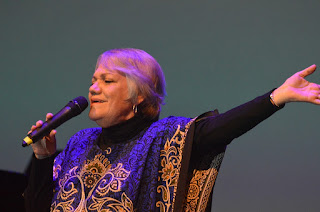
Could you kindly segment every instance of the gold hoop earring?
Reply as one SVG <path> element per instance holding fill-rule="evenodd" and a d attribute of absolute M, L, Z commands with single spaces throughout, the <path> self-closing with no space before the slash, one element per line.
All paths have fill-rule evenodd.
<path fill-rule="evenodd" d="M 133 105 L 133 109 L 132 107 L 134 114 L 137 114 L 138 110 L 138 109 L 137 105 Z"/>

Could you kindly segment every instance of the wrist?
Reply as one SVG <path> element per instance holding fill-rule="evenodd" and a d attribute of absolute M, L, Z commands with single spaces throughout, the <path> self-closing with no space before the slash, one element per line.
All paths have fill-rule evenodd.
<path fill-rule="evenodd" d="M 43 159 L 51 157 L 53 155 L 41 155 L 35 154 L 35 157 L 40 160 Z"/>
<path fill-rule="evenodd" d="M 282 86 L 279 87 L 273 91 L 270 95 L 270 101 L 273 102 L 274 105 L 280 107 L 289 101 L 288 96 L 289 96 L 288 93 L 289 93 L 286 88 L 286 87 L 282 85 Z"/>
<path fill-rule="evenodd" d="M 279 107 L 281 107 L 275 102 L 273 92 L 270 94 L 270 101 L 274 106 Z"/>

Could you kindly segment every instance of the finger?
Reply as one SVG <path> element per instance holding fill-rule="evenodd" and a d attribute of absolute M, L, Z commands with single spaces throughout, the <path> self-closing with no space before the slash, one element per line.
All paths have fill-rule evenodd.
<path fill-rule="evenodd" d="M 30 130 L 29 130 L 27 134 L 29 134 L 38 128 L 34 125 L 33 124 Z"/>
<path fill-rule="evenodd" d="M 320 99 L 315 99 L 313 103 L 319 105 L 320 105 Z"/>
<path fill-rule="evenodd" d="M 40 120 L 36 122 L 36 127 L 38 128 L 42 126 L 43 122 L 44 121 Z"/>
<path fill-rule="evenodd" d="M 313 73 L 316 69 L 316 65 L 314 64 L 305 69 L 299 72 L 298 71 L 299 76 L 304 78 L 309 75 Z"/>
<path fill-rule="evenodd" d="M 51 113 L 47 113 L 46 117 L 46 121 L 50 120 L 51 118 L 52 120 L 53 114 Z"/>
<path fill-rule="evenodd" d="M 56 130 L 52 130 L 48 136 L 45 136 L 45 139 L 50 142 L 54 142 L 55 140 Z"/>
<path fill-rule="evenodd" d="M 34 125 L 33 124 L 30 131 L 34 131 L 37 127 Z"/>
<path fill-rule="evenodd" d="M 52 130 L 49 135 L 51 138 L 54 138 L 55 134 L 56 136 L 57 131 L 56 130 Z"/>

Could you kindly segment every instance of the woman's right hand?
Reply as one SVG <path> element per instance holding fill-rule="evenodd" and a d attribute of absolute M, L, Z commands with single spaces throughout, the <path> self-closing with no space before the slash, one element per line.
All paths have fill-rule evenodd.
<path fill-rule="evenodd" d="M 36 157 L 36 158 L 41 159 L 48 157 L 52 155 L 56 152 L 56 140 L 55 136 L 56 134 L 56 130 L 52 130 L 49 135 L 44 137 L 39 141 L 35 143 L 31 144 L 34 153 Z M 40 120 L 36 122 L 36 125 L 33 125 L 28 133 L 28 134 L 41 127 L 44 121 Z M 53 116 L 53 114 L 52 113 L 48 113 L 46 116 L 46 121 L 50 120 Z"/>

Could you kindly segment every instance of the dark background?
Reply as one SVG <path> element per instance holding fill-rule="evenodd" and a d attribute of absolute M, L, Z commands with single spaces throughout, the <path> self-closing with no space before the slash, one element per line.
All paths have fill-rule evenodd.
<path fill-rule="evenodd" d="M 18 172 L 23 172 L 32 154 L 31 147 L 21 148 L 21 141 L 31 126 L 39 119 L 44 119 L 47 112 L 57 112 L 70 100 L 80 95 L 87 96 L 88 89 L 98 55 L 111 48 L 131 47 L 143 49 L 155 57 L 161 65 L 166 75 L 168 96 L 162 111 L 162 118 L 170 115 L 194 117 L 206 111 L 216 108 L 223 112 L 281 85 L 283 81 L 294 73 L 315 63 L 320 65 L 319 51 L 320 43 L 319 38 L 320 0 L 299 0 L 256 1 L 252 0 L 180 1 L 85 1 L 81 0 L 57 1 L 8 1 L 0 0 L 0 59 L 1 69 L 0 80 L 1 118 L 0 169 Z M 245 135 L 233 142 L 228 148 L 216 184 L 213 199 L 213 210 L 218 211 L 320 211 L 320 172 L 318 163 L 320 162 L 319 123 L 320 109 L 315 105 L 299 103 L 292 103 Z M 97 126 L 87 118 L 88 110 L 81 115 L 71 120 L 58 129 L 59 148 L 64 148 L 70 136 L 80 129 Z M 320 83 L 320 74 L 316 72 L 307 79 Z"/>

